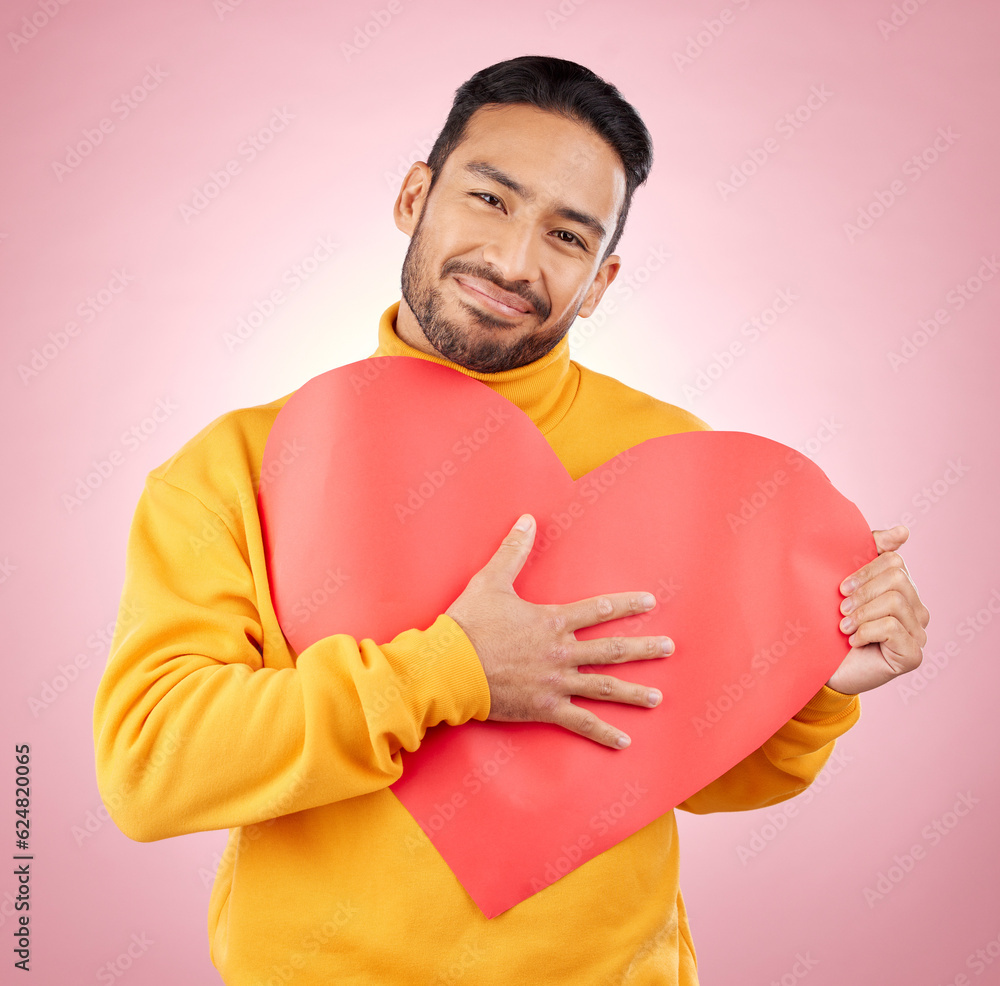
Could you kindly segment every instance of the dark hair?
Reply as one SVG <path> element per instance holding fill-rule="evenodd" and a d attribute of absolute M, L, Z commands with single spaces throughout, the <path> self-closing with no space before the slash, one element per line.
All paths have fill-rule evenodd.
<path fill-rule="evenodd" d="M 427 163 L 432 172 L 431 191 L 448 156 L 464 139 L 468 122 L 477 109 L 485 105 L 522 103 L 560 114 L 589 126 L 616 151 L 625 171 L 626 193 L 617 224 L 602 261 L 613 252 L 623 231 L 634 190 L 647 179 L 652 162 L 652 142 L 647 129 L 637 112 L 621 95 L 617 88 L 583 66 L 571 61 L 547 56 L 527 55 L 500 62 L 479 71 L 458 88 L 448 117 L 430 152 Z"/>

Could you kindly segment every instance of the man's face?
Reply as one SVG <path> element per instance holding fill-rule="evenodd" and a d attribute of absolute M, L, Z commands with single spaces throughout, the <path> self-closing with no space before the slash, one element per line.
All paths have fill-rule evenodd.
<path fill-rule="evenodd" d="M 589 316 L 619 268 L 617 255 L 600 262 L 623 205 L 626 185 L 623 168 L 613 148 L 583 125 L 526 104 L 480 107 L 469 121 L 465 137 L 444 163 L 431 194 L 429 190 L 430 170 L 421 162 L 410 169 L 395 207 L 398 227 L 412 236 L 402 270 L 402 297 L 396 332 L 412 345 L 425 339 L 436 352 L 471 371 L 495 372 L 527 364 L 548 353 L 566 333 L 576 315 Z"/>

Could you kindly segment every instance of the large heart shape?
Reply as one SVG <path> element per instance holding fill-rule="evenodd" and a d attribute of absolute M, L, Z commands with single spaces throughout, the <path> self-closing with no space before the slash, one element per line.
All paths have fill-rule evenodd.
<path fill-rule="evenodd" d="M 836 491 L 820 468 L 790 447 L 749 433 L 725 431 L 683 433 L 648 439 L 574 482 L 529 417 L 486 385 L 449 367 L 410 357 L 373 357 L 326 372 L 303 385 L 278 413 L 265 448 L 259 499 L 275 608 L 284 633 L 297 652 L 335 632 L 386 643 L 405 629 L 429 627 L 489 559 L 520 513 L 533 512 L 538 524 L 535 547 L 514 588 L 530 602 L 566 602 L 611 591 L 652 589 L 660 602 L 650 613 L 577 631 L 578 639 L 615 634 L 668 634 L 677 646 L 669 658 L 592 669 L 658 687 L 665 697 L 656 709 L 578 700 L 631 735 L 631 747 L 616 752 L 550 724 L 473 722 L 429 729 L 418 751 L 403 754 L 403 774 L 392 788 L 487 917 L 493 916 L 536 892 L 670 810 L 756 750 L 817 693 L 850 649 L 839 626 L 840 580 L 878 554 L 869 528 L 856 506 Z M 317 592 L 333 567 L 351 575 L 335 592 Z M 293 608 L 310 598 L 310 619 Z"/>

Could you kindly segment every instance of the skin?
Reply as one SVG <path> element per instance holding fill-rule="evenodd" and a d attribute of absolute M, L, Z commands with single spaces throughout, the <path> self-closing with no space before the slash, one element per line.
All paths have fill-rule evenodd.
<path fill-rule="evenodd" d="M 412 347 L 480 372 L 497 372 L 538 360 L 562 339 L 577 315 L 588 318 L 619 271 L 620 256 L 603 257 L 625 197 L 625 176 L 615 151 L 584 125 L 528 105 L 482 106 L 470 119 L 465 137 L 446 160 L 432 192 L 430 167 L 418 161 L 407 172 L 394 208 L 395 225 L 411 238 L 404 264 L 396 334 Z M 535 531 L 534 518 L 525 514 L 446 612 L 463 628 L 479 656 L 491 691 L 490 720 L 551 722 L 617 750 L 630 744 L 628 735 L 571 701 L 576 696 L 654 708 L 663 699 L 659 692 L 607 675 L 580 673 L 579 666 L 661 658 L 674 650 L 670 637 L 612 637 L 578 642 L 574 630 L 652 609 L 656 597 L 642 591 L 613 593 L 559 605 L 538 605 L 519 598 L 512 585 L 531 552 Z M 872 532 L 880 555 L 842 582 L 844 625 L 851 649 L 827 686 L 845 694 L 859 694 L 920 666 L 929 616 L 897 550 L 910 534 L 902 525 Z"/>

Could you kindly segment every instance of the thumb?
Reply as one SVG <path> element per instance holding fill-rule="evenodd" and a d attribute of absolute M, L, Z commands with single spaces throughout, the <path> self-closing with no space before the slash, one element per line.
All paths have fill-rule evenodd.
<path fill-rule="evenodd" d="M 896 525 L 895 527 L 883 530 L 873 530 L 872 532 L 879 554 L 889 550 L 895 550 L 901 546 L 909 538 L 909 530 L 903 525 Z"/>
<path fill-rule="evenodd" d="M 532 514 L 522 514 L 485 567 L 490 574 L 501 579 L 507 584 L 512 584 L 523 567 L 533 545 L 536 527 Z"/>

